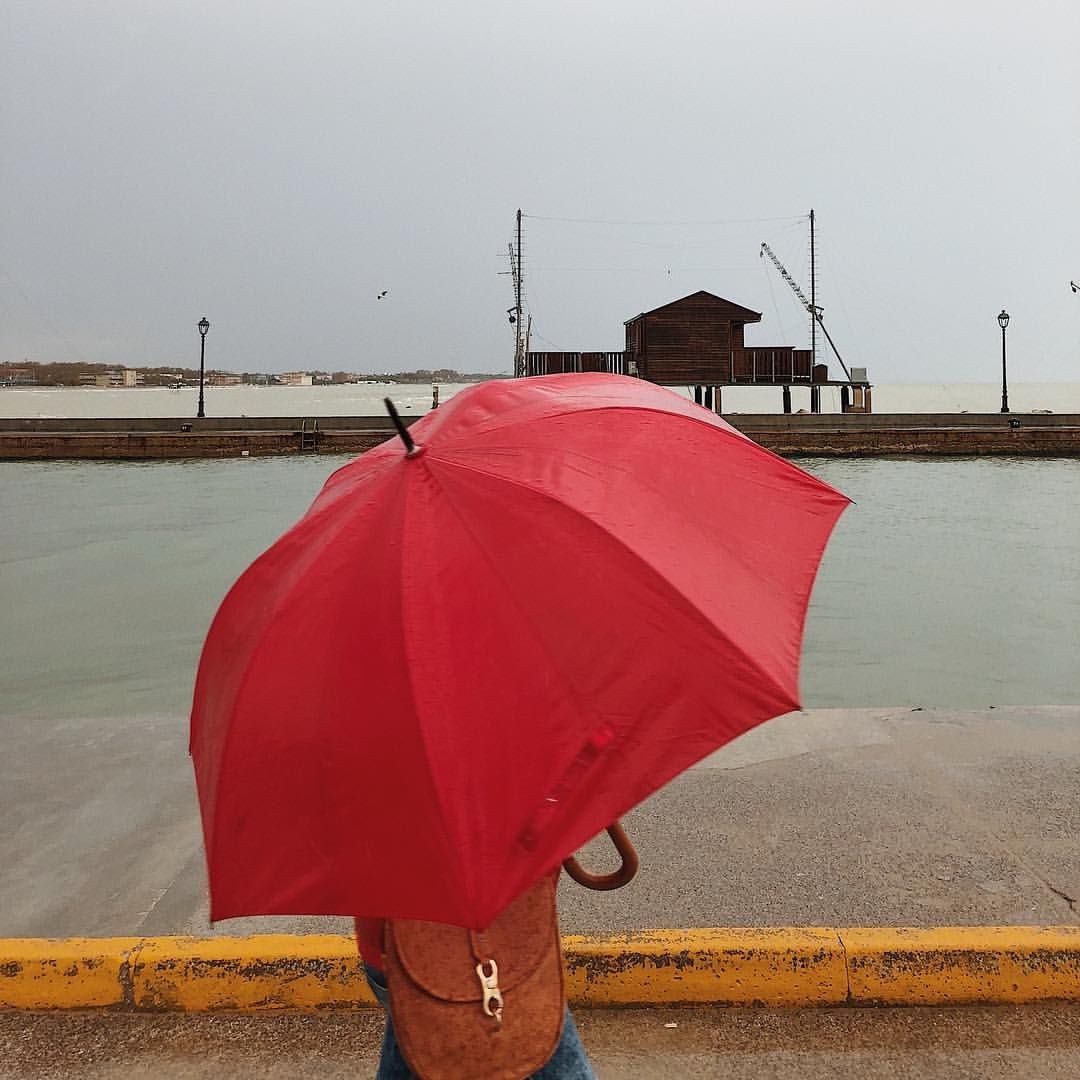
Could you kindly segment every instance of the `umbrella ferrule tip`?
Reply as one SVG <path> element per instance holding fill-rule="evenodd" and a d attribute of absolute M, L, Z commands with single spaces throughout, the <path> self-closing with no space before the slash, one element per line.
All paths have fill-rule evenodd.
<path fill-rule="evenodd" d="M 414 444 L 406 450 L 405 457 L 408 459 L 414 458 L 419 456 L 424 452 L 424 447 L 418 444 Z"/>

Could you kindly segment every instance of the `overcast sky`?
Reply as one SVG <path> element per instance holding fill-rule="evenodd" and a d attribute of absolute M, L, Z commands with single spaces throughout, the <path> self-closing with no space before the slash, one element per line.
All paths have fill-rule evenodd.
<path fill-rule="evenodd" d="M 0 362 L 74 360 L 142 365 L 198 364 L 198 318 L 208 316 L 207 365 L 235 370 L 510 370 L 513 346 L 507 252 L 518 206 L 526 211 L 526 288 L 536 348 L 621 349 L 624 319 L 702 288 L 763 313 L 748 341 L 806 346 L 809 328 L 786 284 L 757 254 L 764 239 L 809 288 L 808 208 L 817 210 L 819 302 L 846 363 L 868 367 L 871 381 L 996 381 L 1001 358 L 997 311 L 1008 308 L 1010 381 L 1080 380 L 1080 297 L 1067 284 L 1080 278 L 1080 9 L 1075 0 L 862 2 L 567 0 L 481 2 L 217 0 L 4 0 L 1 17 Z"/>

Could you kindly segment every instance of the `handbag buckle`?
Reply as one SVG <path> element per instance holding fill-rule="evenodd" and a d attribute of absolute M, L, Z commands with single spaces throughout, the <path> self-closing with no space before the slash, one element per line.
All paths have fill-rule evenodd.
<path fill-rule="evenodd" d="M 500 1025 L 502 1018 L 503 1000 L 498 984 L 498 970 L 497 965 L 493 958 L 477 964 L 475 969 L 481 984 L 483 996 L 483 1010 L 486 1016 L 495 1018 Z M 485 965 L 490 965 L 491 970 L 489 975 L 485 970 Z"/>

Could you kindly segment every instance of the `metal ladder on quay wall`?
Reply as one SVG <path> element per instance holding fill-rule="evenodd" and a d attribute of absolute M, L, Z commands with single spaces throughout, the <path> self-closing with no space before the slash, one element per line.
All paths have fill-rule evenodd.
<path fill-rule="evenodd" d="M 300 452 L 317 452 L 320 433 L 317 418 L 310 419 L 304 418 L 301 423 L 301 427 L 299 432 L 300 440 Z"/>

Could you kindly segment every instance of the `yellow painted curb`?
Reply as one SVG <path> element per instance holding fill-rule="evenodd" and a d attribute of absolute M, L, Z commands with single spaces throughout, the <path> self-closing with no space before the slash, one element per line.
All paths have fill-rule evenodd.
<path fill-rule="evenodd" d="M 838 929 L 846 951 L 852 1002 L 863 1004 L 884 1005 L 936 1005 L 977 1003 L 1023 1003 L 1051 1000 L 1080 1001 L 1080 927 L 959 927 L 930 929 Z"/>
<path fill-rule="evenodd" d="M 335 935 L 268 935 L 243 938 L 147 938 L 131 966 L 132 999 L 135 1009 L 192 1011 L 337 1010 L 377 1005 L 367 985 L 354 938 Z"/>
<path fill-rule="evenodd" d="M 125 1001 L 125 978 L 131 954 L 141 941 L 137 938 L 91 939 L 72 938 L 68 939 L 0 939 L 0 1009 L 96 1008 L 123 1005 Z"/>
<path fill-rule="evenodd" d="M 572 1004 L 590 1006 L 705 1004 L 738 1006 L 930 1005 L 1060 1000 L 1080 1002 L 1080 927 L 961 927 L 936 929 L 810 928 L 660 930 L 600 938 L 573 936 L 564 938 L 568 998 Z M 0 1009 L 114 1008 L 141 1011 L 347 1010 L 374 1006 L 351 936 L 271 935 L 239 938 L 0 939 Z"/>
<path fill-rule="evenodd" d="M 848 994 L 843 950 L 835 930 L 809 929 L 722 929 L 645 931 L 601 939 L 571 936 L 564 939 L 567 993 L 572 1003 L 587 1005 L 619 1005 L 712 1003 L 730 1005 L 767 1005 L 782 1006 L 844 1004 Z"/>

